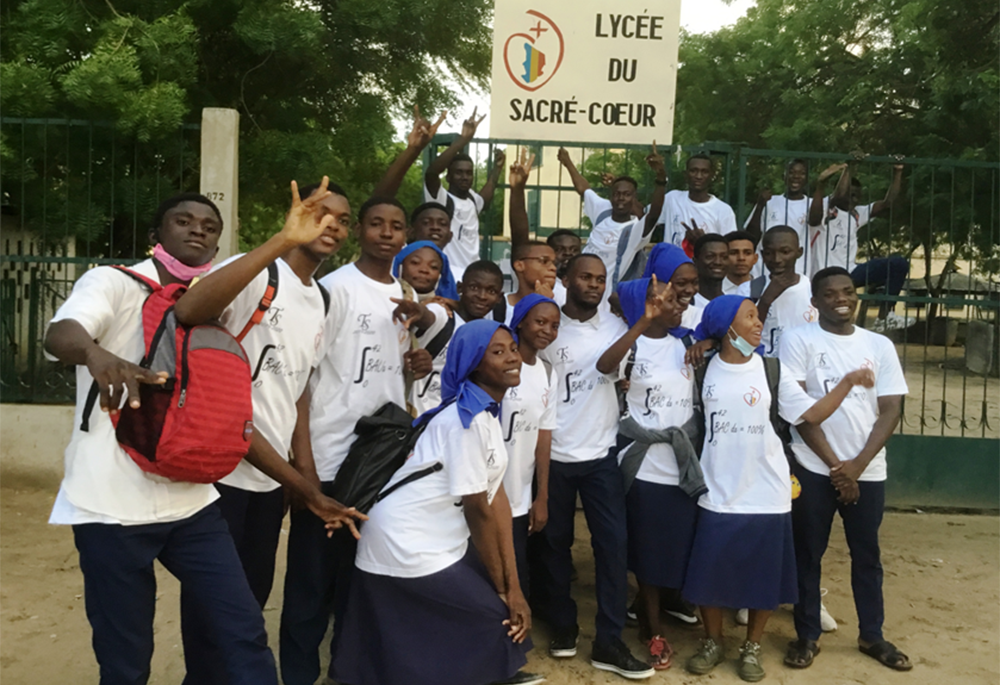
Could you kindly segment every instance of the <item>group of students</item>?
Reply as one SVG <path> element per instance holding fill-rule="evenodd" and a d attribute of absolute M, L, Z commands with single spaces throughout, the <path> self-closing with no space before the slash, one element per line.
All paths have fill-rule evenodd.
<path fill-rule="evenodd" d="M 472 190 L 473 161 L 461 152 L 476 132 L 476 115 L 425 174 L 425 202 L 409 216 L 393 194 L 438 127 L 417 115 L 407 146 L 353 220 L 345 191 L 328 181 L 293 191 L 285 226 L 260 247 L 212 266 L 223 224 L 215 204 L 199 194 L 181 194 L 162 203 L 149 230 L 153 256 L 131 270 L 163 285 L 195 283 L 175 302 L 174 316 L 185 327 L 216 321 L 242 340 L 252 374 L 253 430 L 246 459 L 215 485 L 171 481 L 142 472 L 117 443 L 112 416 L 140 402 L 140 385 L 167 382 L 143 366 L 142 307 L 149 290 L 120 270 L 100 266 L 83 275 L 48 327 L 44 344 L 51 358 L 77 367 L 77 408 L 64 476 L 49 522 L 73 526 L 102 684 L 144 683 L 149 679 L 156 591 L 154 559 L 180 580 L 186 683 L 278 683 L 261 612 L 271 592 L 282 519 L 290 501 L 291 517 L 278 646 L 284 685 L 313 685 L 321 675 L 319 649 L 334 616 L 329 678 L 345 685 L 538 683 L 544 679 L 524 671 L 533 613 L 549 625 L 552 657 L 575 657 L 579 632 L 571 551 L 578 497 L 593 544 L 598 609 L 590 662 L 597 668 L 638 680 L 670 666 L 673 652 L 660 622 L 663 609 L 697 623 L 690 603 L 700 606 L 706 637 L 686 668 L 705 674 L 723 661 L 723 608 L 748 609 L 747 638 L 740 650 L 739 675 L 750 682 L 764 677 L 759 646 L 768 616 L 781 603 L 795 604 L 796 637 L 784 658 L 789 667 L 808 667 L 819 650 L 821 561 L 835 513 L 841 513 L 850 547 L 860 649 L 893 669 L 909 670 L 909 659 L 884 638 L 878 535 L 884 501 L 885 443 L 897 423 L 906 386 L 892 343 L 852 324 L 857 298 L 852 273 L 841 267 L 820 268 L 810 279 L 797 269 L 804 252 L 795 226 L 769 226 L 760 248 L 768 276 L 760 286 L 751 276 L 757 251 L 754 229 L 722 235 L 700 214 L 678 215 L 695 260 L 671 240 L 646 249 L 661 216 L 678 217 L 656 144 L 646 160 L 656 179 L 653 194 L 644 210 L 632 179 L 611 179 L 611 200 L 599 197 L 560 151 L 595 229 L 585 247 L 571 231 L 530 241 L 524 191 L 533 161 L 523 156 L 510 167 L 511 261 L 518 287 L 507 295 L 498 265 L 478 259 L 479 219 L 506 164 L 500 153 L 481 192 Z M 388 403 L 411 408 L 422 431 L 413 452 L 366 515 L 331 498 L 332 486 L 355 438 L 355 425 Z M 649 658 L 638 659 L 621 639 L 628 618 L 628 571 L 640 584 L 635 610 Z M 359 259 L 316 281 L 318 267 L 341 247 L 351 229 L 361 246 Z M 90 385 L 99 387 L 101 413 L 80 427 Z M 688 161 L 689 200 L 699 202 L 700 161 Z M 248 325 L 266 298 L 270 303 L 258 324 Z"/>

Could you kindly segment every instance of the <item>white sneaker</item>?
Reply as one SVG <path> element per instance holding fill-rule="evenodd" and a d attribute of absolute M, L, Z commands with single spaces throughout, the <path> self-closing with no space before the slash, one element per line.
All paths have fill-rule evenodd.
<path fill-rule="evenodd" d="M 832 632 L 838 630 L 838 625 L 836 621 L 828 611 L 824 604 L 821 601 L 820 618 L 821 628 L 823 632 Z M 821 598 L 827 594 L 827 588 L 821 588 Z"/>
<path fill-rule="evenodd" d="M 745 626 L 748 625 L 748 620 L 749 620 L 747 608 L 742 608 L 737 610 L 735 619 L 737 624 Z"/>
<path fill-rule="evenodd" d="M 885 319 L 884 330 L 898 330 L 907 328 L 911 326 L 915 323 L 915 319 L 911 317 L 898 315 L 894 312 L 889 312 Z"/>

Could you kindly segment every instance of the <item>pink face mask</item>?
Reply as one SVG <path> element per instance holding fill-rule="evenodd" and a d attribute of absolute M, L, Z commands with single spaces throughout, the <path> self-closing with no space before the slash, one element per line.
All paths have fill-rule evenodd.
<path fill-rule="evenodd" d="M 167 271 L 176 278 L 182 281 L 189 281 L 209 271 L 212 267 L 211 261 L 201 266 L 190 266 L 182 262 L 171 255 L 158 243 L 154 248 L 153 253 L 153 257 L 162 264 Z"/>

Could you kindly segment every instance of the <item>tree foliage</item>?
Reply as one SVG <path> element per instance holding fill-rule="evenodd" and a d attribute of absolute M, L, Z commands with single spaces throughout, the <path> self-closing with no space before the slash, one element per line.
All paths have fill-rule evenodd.
<path fill-rule="evenodd" d="M 127 168 L 117 165 L 137 189 L 147 185 L 177 189 L 194 183 L 197 167 L 163 163 L 182 123 L 197 122 L 202 107 L 231 107 L 241 112 L 241 233 L 251 245 L 273 230 L 288 202 L 288 179 L 312 182 L 325 173 L 347 189 L 357 204 L 373 185 L 394 153 L 392 119 L 417 103 L 428 112 L 457 105 L 452 89 L 456 83 L 485 88 L 489 70 L 492 2 L 488 0 L 314 0 L 8 0 L 1 14 L 0 73 L 5 116 L 84 119 L 113 122 L 120 153 L 126 142 L 139 142 Z M 67 166 L 58 157 L 43 171 L 41 154 L 20 156 L 21 134 L 6 129 L 1 142 L 5 203 L 30 204 L 27 198 L 14 198 L 22 182 L 47 182 L 55 206 L 62 202 L 72 181 L 57 171 Z M 135 206 L 115 203 L 98 221 L 131 225 L 120 218 Z M 88 180 L 96 194 L 105 194 L 116 179 L 97 175 Z M 111 234 L 103 251 L 122 257 Z M 100 141 L 99 158 L 108 157 L 107 141 Z M 156 169 L 165 174 L 153 184 L 147 182 Z M 60 148 L 46 154 L 73 156 Z M 93 144 L 86 138 L 67 147 Z"/>

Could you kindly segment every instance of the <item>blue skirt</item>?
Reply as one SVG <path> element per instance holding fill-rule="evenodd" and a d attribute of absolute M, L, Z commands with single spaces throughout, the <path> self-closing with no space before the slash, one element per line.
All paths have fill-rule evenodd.
<path fill-rule="evenodd" d="M 343 685 L 485 685 L 510 678 L 527 662 L 526 653 L 531 647 L 530 639 L 516 645 L 507 635 L 507 627 L 501 623 L 510 616 L 506 606 L 498 596 L 475 552 L 471 547 L 465 558 L 437 573 L 417 578 L 400 578 L 371 574 L 355 568 L 342 629 L 338 626 L 339 641 L 332 661 L 331 676 Z"/>
<path fill-rule="evenodd" d="M 702 606 L 774 610 L 781 604 L 795 604 L 798 598 L 796 570 L 790 514 L 724 514 L 702 509 L 699 513 L 694 542 L 683 591 L 684 598 L 695 604 Z"/>
<path fill-rule="evenodd" d="M 635 479 L 626 496 L 628 532 L 628 567 L 641 583 L 658 587 L 680 589 L 683 585 L 694 539 L 698 510 L 697 499 L 689 497 L 677 486 L 653 483 Z"/>

